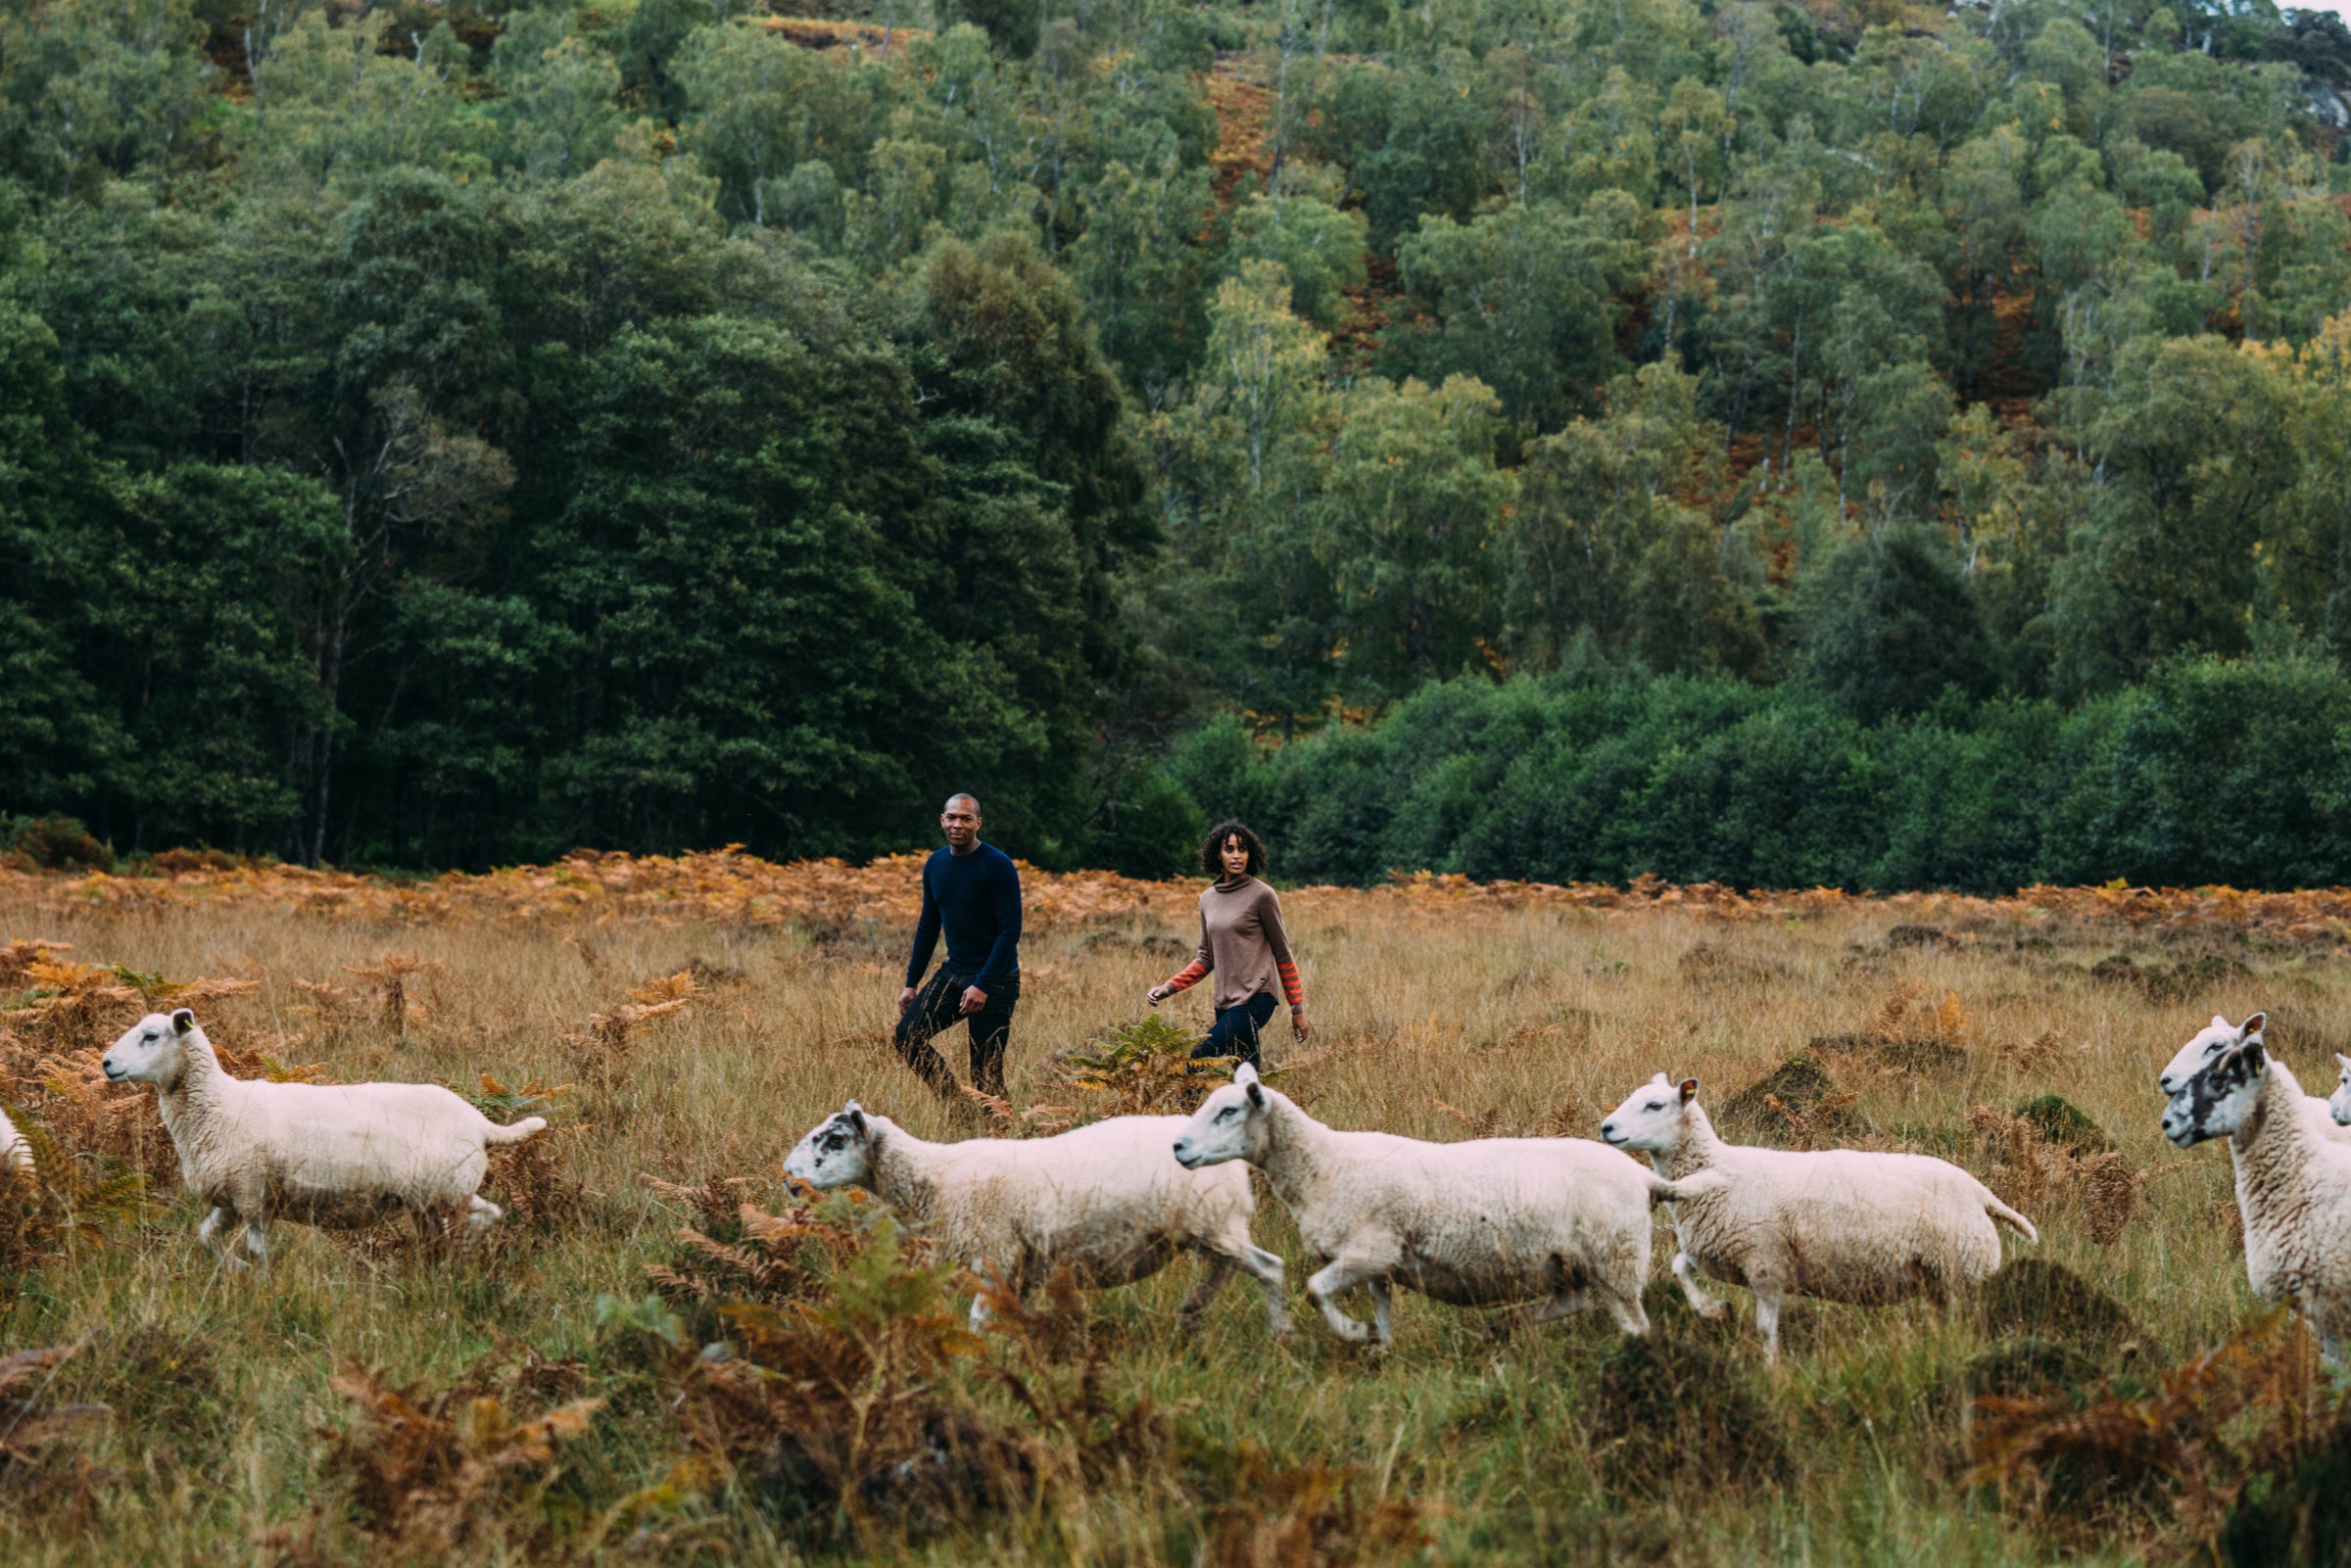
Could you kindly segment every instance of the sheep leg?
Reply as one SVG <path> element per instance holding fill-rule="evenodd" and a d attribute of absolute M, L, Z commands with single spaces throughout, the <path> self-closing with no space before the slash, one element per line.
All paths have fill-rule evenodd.
<path fill-rule="evenodd" d="M 1351 1317 L 1338 1307 L 1335 1298 L 1357 1285 L 1382 1281 L 1375 1289 L 1375 1306 L 1380 1315 L 1385 1316 L 1384 1294 L 1385 1263 L 1360 1255 L 1336 1259 L 1308 1279 L 1307 1290 L 1333 1331 L 1351 1343 L 1362 1344 L 1374 1339 L 1375 1329 Z"/>
<path fill-rule="evenodd" d="M 244 1230 L 244 1243 L 257 1264 L 265 1267 L 269 1260 L 267 1221 L 259 1217 L 248 1220 Z"/>
<path fill-rule="evenodd" d="M 1489 1331 L 1497 1341 L 1506 1340 L 1518 1328 L 1548 1322 L 1585 1310 L 1590 1305 L 1589 1292 L 1579 1288 L 1564 1288 L 1558 1291 L 1539 1306 L 1518 1305 L 1498 1312 L 1488 1319 Z"/>
<path fill-rule="evenodd" d="M 1694 1261 L 1687 1253 L 1677 1251 L 1671 1264 L 1671 1270 L 1684 1291 L 1690 1307 L 1702 1317 L 1711 1319 L 1720 1317 L 1726 1309 L 1723 1302 L 1707 1294 L 1698 1283 L 1699 1275 Z"/>
<path fill-rule="evenodd" d="M 1222 1254 L 1208 1254 L 1206 1270 L 1196 1286 L 1179 1308 L 1179 1321 L 1187 1328 L 1192 1326 L 1228 1280 L 1236 1265 L 1235 1259 Z"/>
<path fill-rule="evenodd" d="M 231 1224 L 231 1217 L 226 1208 L 215 1207 L 200 1224 L 197 1237 L 215 1257 L 220 1266 L 231 1273 L 245 1269 L 248 1265 L 244 1259 L 233 1253 L 221 1238 L 221 1233 Z"/>
<path fill-rule="evenodd" d="M 1779 1357 L 1779 1322 L 1782 1293 L 1775 1284 L 1757 1282 L 1753 1287 L 1756 1323 L 1763 1340 L 1766 1367 L 1776 1367 Z"/>
<path fill-rule="evenodd" d="M 1375 1332 L 1375 1350 L 1384 1351 L 1392 1341 L 1391 1293 L 1389 1282 L 1383 1277 L 1375 1277 L 1367 1283 L 1373 1302 Z"/>
<path fill-rule="evenodd" d="M 1207 1297 L 1223 1285 L 1232 1266 L 1237 1266 L 1258 1282 L 1266 1300 L 1270 1334 L 1278 1340 L 1290 1331 L 1285 1299 L 1286 1271 L 1280 1257 L 1258 1248 L 1249 1240 L 1244 1221 L 1235 1231 L 1204 1244 L 1223 1264 L 1223 1272 L 1218 1272 L 1212 1263 L 1213 1288 L 1206 1278 L 1193 1299 L 1205 1307 Z M 1186 1316 L 1193 1311 L 1193 1303 L 1186 1302 Z"/>
<path fill-rule="evenodd" d="M 1649 1331 L 1650 1323 L 1637 1289 L 1630 1294 L 1614 1291 L 1606 1291 L 1607 1305 L 1623 1333 L 1629 1336 L 1643 1336 Z"/>
<path fill-rule="evenodd" d="M 1290 1331 L 1285 1297 L 1286 1273 L 1283 1260 L 1277 1256 L 1249 1244 L 1238 1258 L 1239 1266 L 1257 1280 L 1264 1295 L 1267 1309 L 1269 1332 L 1274 1339 L 1284 1338 Z"/>
<path fill-rule="evenodd" d="M 498 1206 L 476 1195 L 469 1199 L 469 1210 L 466 1219 L 466 1233 L 465 1240 L 469 1243 L 476 1241 L 495 1223 L 503 1216 L 503 1210 Z"/>

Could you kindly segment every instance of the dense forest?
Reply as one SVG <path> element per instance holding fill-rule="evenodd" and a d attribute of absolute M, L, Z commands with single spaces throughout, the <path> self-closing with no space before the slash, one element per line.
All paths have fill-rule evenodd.
<path fill-rule="evenodd" d="M 851 0 L 785 16 L 723 0 L 555 0 L 527 9 L 404 0 L 0 0 L 0 816 L 78 819 L 120 855 L 197 842 L 295 859 L 433 869 L 544 857 L 576 845 L 859 854 L 920 842 L 946 788 L 978 789 L 994 838 L 1038 863 L 1171 871 L 1208 813 L 1251 813 L 1288 875 L 1365 881 L 1390 871 L 2005 888 L 2038 879 L 2336 882 L 2351 875 L 2351 32 L 2331 14 L 2192 0 L 2005 0 L 1948 11 L 1878 0 Z"/>

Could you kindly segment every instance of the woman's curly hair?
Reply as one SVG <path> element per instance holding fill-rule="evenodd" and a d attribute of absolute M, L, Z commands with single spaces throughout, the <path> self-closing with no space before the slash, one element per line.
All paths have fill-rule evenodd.
<path fill-rule="evenodd" d="M 1200 853 L 1200 865 L 1203 873 L 1213 879 L 1221 879 L 1224 874 L 1221 855 L 1227 841 L 1237 838 L 1247 852 L 1246 875 L 1260 875 L 1266 862 L 1266 852 L 1262 841 L 1246 825 L 1236 820 L 1229 820 L 1213 829 L 1203 843 Z"/>

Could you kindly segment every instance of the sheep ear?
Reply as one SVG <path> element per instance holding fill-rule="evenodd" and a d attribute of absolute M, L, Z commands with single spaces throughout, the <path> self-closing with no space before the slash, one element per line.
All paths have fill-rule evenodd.
<path fill-rule="evenodd" d="M 2351 1069 L 2351 1056 L 2347 1056 L 2337 1052 L 2334 1057 L 2339 1066 L 2345 1069 Z"/>
<path fill-rule="evenodd" d="M 2262 1075 L 2266 1069 L 2266 1051 L 2260 1038 L 2256 1036 L 2246 1040 L 2240 1047 L 2240 1054 L 2250 1064 L 2252 1075 L 2257 1077 Z"/>
<path fill-rule="evenodd" d="M 2239 1030 L 2240 1035 L 2247 1039 L 2257 1039 L 2262 1033 L 2266 1025 L 2266 1013 L 2256 1013 L 2245 1020 Z"/>
<path fill-rule="evenodd" d="M 1253 1066 L 1246 1062 L 1242 1062 L 1236 1067 L 1232 1081 L 1237 1084 L 1244 1085 L 1256 1084 L 1259 1080 L 1259 1075 Z"/>
<path fill-rule="evenodd" d="M 1680 1099 L 1686 1105 L 1694 1101 L 1699 1090 L 1699 1080 L 1694 1076 L 1682 1080 L 1678 1086 Z"/>
<path fill-rule="evenodd" d="M 852 1099 L 846 1105 L 842 1114 L 856 1134 L 862 1138 L 867 1134 L 868 1128 L 867 1120 L 859 1103 Z"/>
<path fill-rule="evenodd" d="M 1253 1109 L 1262 1110 L 1266 1104 L 1265 1091 L 1253 1073 L 1245 1086 L 1246 1097 Z"/>
<path fill-rule="evenodd" d="M 181 1008 L 170 1014 L 170 1021 L 176 1032 L 183 1035 L 191 1031 L 195 1025 L 192 1010 Z"/>

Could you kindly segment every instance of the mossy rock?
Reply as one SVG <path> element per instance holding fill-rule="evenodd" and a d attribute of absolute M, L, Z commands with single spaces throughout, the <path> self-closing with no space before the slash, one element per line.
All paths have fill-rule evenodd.
<path fill-rule="evenodd" d="M 1914 1038 L 1884 1041 L 1873 1053 L 1873 1060 L 1881 1065 L 1917 1074 L 1954 1074 L 1965 1070 L 1969 1054 L 1957 1044 L 1938 1038 Z"/>
<path fill-rule="evenodd" d="M 2034 1258 L 2019 1258 L 2007 1263 L 1977 1292 L 1976 1307 L 1992 1335 L 2030 1337 L 2062 1342 L 2102 1359 L 2140 1335 L 2136 1321 L 2119 1302 L 2065 1265 Z"/>
<path fill-rule="evenodd" d="M 1900 1038 L 1870 1034 L 1844 1034 L 1814 1037 L 1807 1043 L 1807 1050 L 1823 1056 L 1860 1057 L 1877 1066 L 1917 1073 L 1944 1074 L 1964 1070 L 1968 1058 L 1965 1049 L 1952 1042 L 1935 1037 Z"/>
<path fill-rule="evenodd" d="M 1969 1361 L 1961 1377 L 1969 1399 L 1989 1397 L 2019 1399 L 2038 1397 L 2059 1392 L 2084 1394 L 2101 1387 L 2105 1371 L 2101 1360 L 2062 1341 L 2027 1336 L 2002 1340 Z"/>
<path fill-rule="evenodd" d="M 2087 973 L 2092 981 L 2135 988 L 2154 1003 L 2162 1005 L 2180 1003 L 2224 986 L 2251 984 L 2257 978 L 2252 970 L 2237 958 L 2221 955 L 2198 956 L 2171 966 L 2138 964 L 2126 955 L 2113 955 L 2091 966 Z"/>
<path fill-rule="evenodd" d="M 2016 1115 L 2032 1124 L 2044 1143 L 2078 1153 L 2095 1154 L 2109 1152 L 2115 1145 L 2093 1119 L 2061 1096 L 2046 1093 L 2017 1108 Z"/>
<path fill-rule="evenodd" d="M 2144 983 L 2145 974 L 2129 955 L 2116 954 L 2098 961 L 2087 973 L 2093 981 L 2136 987 Z"/>
<path fill-rule="evenodd" d="M 1786 1118 L 1775 1113 L 1767 1102 L 1774 1097 L 1791 1113 L 1804 1117 L 1838 1091 L 1824 1066 L 1807 1054 L 1792 1058 L 1720 1103 L 1719 1119 L 1725 1129 L 1746 1137 L 1777 1142 L 1793 1132 Z M 1821 1130 L 1844 1132 L 1863 1129 L 1863 1119 L 1849 1104 L 1829 1114 Z"/>
<path fill-rule="evenodd" d="M 1737 952 L 1701 941 L 1685 951 L 1677 963 L 1678 974 L 1686 982 L 1724 985 L 1743 983 L 1763 983 L 1786 975 L 1789 972 L 1785 965 L 1777 961 Z"/>
<path fill-rule="evenodd" d="M 1684 1486 L 1744 1491 L 1782 1485 L 1794 1469 L 1786 1435 L 1753 1386 L 1754 1361 L 1744 1349 L 1712 1339 L 1664 1332 L 1618 1339 L 1602 1359 L 1588 1432 L 1598 1468 L 1607 1489 L 1622 1497 L 1653 1498 Z"/>
<path fill-rule="evenodd" d="M 2184 961 L 2159 973 L 2151 973 L 2143 985 L 2150 1000 L 2159 1003 L 2183 1002 L 2220 987 L 2248 984 L 2256 978 L 2250 968 L 2237 959 L 2224 956 L 2205 956 Z"/>

